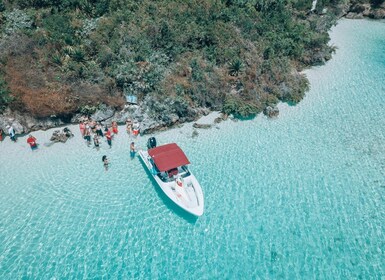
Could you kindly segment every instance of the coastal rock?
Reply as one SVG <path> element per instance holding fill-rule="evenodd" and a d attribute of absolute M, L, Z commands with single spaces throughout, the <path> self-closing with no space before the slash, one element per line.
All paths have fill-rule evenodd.
<path fill-rule="evenodd" d="M 16 134 L 20 134 L 27 133 L 38 130 L 45 130 L 65 124 L 64 121 L 59 118 L 55 117 L 41 118 L 35 118 L 28 114 L 23 114 L 7 109 L 4 113 L 0 115 L 0 127 L 5 130 L 6 125 L 12 125 L 15 130 Z"/>
<path fill-rule="evenodd" d="M 208 108 L 200 108 L 199 110 L 202 115 L 206 116 L 212 111 Z"/>
<path fill-rule="evenodd" d="M 218 117 L 214 119 L 214 123 L 218 124 L 219 123 L 223 121 L 224 120 L 220 117 Z"/>
<path fill-rule="evenodd" d="M 19 134 L 26 133 L 26 132 L 23 125 L 17 120 L 14 120 L 11 125 L 12 125 L 13 128 L 16 134 Z"/>
<path fill-rule="evenodd" d="M 279 109 L 277 107 L 267 106 L 263 111 L 263 113 L 267 116 L 271 118 L 276 117 L 279 115 Z"/>
<path fill-rule="evenodd" d="M 384 3 L 378 6 L 372 6 L 368 3 L 354 3 L 349 7 L 345 16 L 346 18 L 351 19 L 361 19 L 365 17 L 368 17 L 376 19 L 384 19 L 385 17 L 385 1 Z"/>
<path fill-rule="evenodd" d="M 364 18 L 363 14 L 359 13 L 349 12 L 345 17 L 348 19 L 360 19 Z"/>
<path fill-rule="evenodd" d="M 202 124 L 194 123 L 193 126 L 195 128 L 204 129 L 208 129 L 212 127 L 212 125 L 210 124 Z"/>
<path fill-rule="evenodd" d="M 226 114 L 222 114 L 224 113 L 220 114 L 220 116 L 214 119 L 214 123 L 218 124 L 219 123 L 228 119 L 228 115 Z"/>
<path fill-rule="evenodd" d="M 385 19 L 385 8 L 380 8 L 382 9 L 377 9 L 371 10 L 368 16 L 371 18 L 376 19 Z"/>
<path fill-rule="evenodd" d="M 365 4 L 357 3 L 350 8 L 350 12 L 352 13 L 368 15 L 369 14 L 370 6 L 369 4 Z"/>
<path fill-rule="evenodd" d="M 113 117 L 115 113 L 115 111 L 113 108 L 109 107 L 105 107 L 98 110 L 93 114 L 89 117 L 93 120 L 98 121 L 104 121 Z"/>
<path fill-rule="evenodd" d="M 70 123 L 78 123 L 84 119 L 84 115 L 80 113 L 77 114 L 74 115 L 74 117 L 73 115 L 70 121 Z"/>
<path fill-rule="evenodd" d="M 73 137 L 73 135 L 71 131 L 67 128 L 65 128 L 61 131 L 59 130 L 55 130 L 52 135 L 50 139 L 50 141 L 57 143 L 58 142 L 65 143 L 69 138 Z"/>
<path fill-rule="evenodd" d="M 124 109 L 118 112 L 115 112 L 114 116 L 111 118 L 114 120 L 120 125 L 122 125 L 126 123 L 127 119 L 142 121 L 143 119 L 143 113 L 140 107 L 136 105 L 127 105 Z"/>

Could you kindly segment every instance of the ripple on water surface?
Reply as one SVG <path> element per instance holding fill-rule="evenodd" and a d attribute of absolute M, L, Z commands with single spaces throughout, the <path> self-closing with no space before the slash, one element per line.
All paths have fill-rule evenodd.
<path fill-rule="evenodd" d="M 64 279 L 68 278 L 107 279 L 196 279 L 231 278 L 242 279 L 311 278 L 330 279 L 369 278 L 380 279 L 385 276 L 384 198 L 385 194 L 385 121 L 384 98 L 385 33 L 384 22 L 342 20 L 332 33 L 332 40 L 338 47 L 336 55 L 325 66 L 314 68 L 306 72 L 311 82 L 311 90 L 300 104 L 294 107 L 281 105 L 280 118 L 268 121 L 263 115 L 251 121 L 225 122 L 210 130 L 199 130 L 199 137 L 192 138 L 192 126 L 157 134 L 158 142 L 176 141 L 184 150 L 192 162 L 192 169 L 201 183 L 205 197 L 205 214 L 198 219 L 190 216 L 172 204 L 153 182 L 138 158 L 129 159 L 129 139 L 123 132 L 117 136 L 110 150 L 104 142 L 100 152 L 84 145 L 75 126 L 76 137 L 67 143 L 44 147 L 32 153 L 22 137 L 17 144 L 6 142 L 0 144 L 2 164 L 0 170 L 0 279 Z M 102 155 L 107 155 L 112 164 L 106 173 L 101 162 Z M 36 132 L 40 143 L 48 142 L 49 132 Z M 137 145 L 144 147 L 146 138 L 137 138 Z"/>

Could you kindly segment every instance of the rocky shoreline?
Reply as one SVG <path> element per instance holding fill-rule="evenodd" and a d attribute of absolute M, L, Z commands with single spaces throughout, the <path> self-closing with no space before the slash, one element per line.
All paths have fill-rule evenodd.
<path fill-rule="evenodd" d="M 188 122 L 192 122 L 203 116 L 207 115 L 212 111 L 206 108 L 199 108 L 191 110 L 193 113 L 188 116 L 180 117 L 175 114 L 168 114 L 163 118 L 156 119 L 150 116 L 149 110 L 145 106 L 133 105 L 126 105 L 123 110 L 119 110 L 105 106 L 97 110 L 92 114 L 88 116 L 91 119 L 109 126 L 112 121 L 116 121 L 119 125 L 125 124 L 127 119 L 137 120 L 141 125 L 141 134 L 143 135 L 158 131 L 164 130 L 182 123 Z M 43 130 L 47 130 L 52 128 L 64 126 L 70 124 L 78 124 L 86 115 L 79 113 L 73 116 L 69 119 L 64 119 L 59 117 L 53 116 L 45 118 L 37 118 L 29 114 L 24 114 L 6 109 L 3 114 L 0 115 L 0 127 L 6 132 L 6 126 L 11 125 L 14 129 L 16 134 L 26 134 L 32 131 Z"/>
<path fill-rule="evenodd" d="M 138 120 L 141 124 L 141 134 L 148 134 L 157 131 L 164 130 L 182 123 L 195 121 L 211 112 L 210 108 L 188 108 L 182 112 L 176 113 L 170 109 L 164 108 L 163 113 L 156 116 L 152 116 L 150 107 L 145 100 L 139 105 L 126 104 L 122 110 L 106 106 L 99 107 L 93 114 L 89 115 L 90 118 L 108 125 L 115 120 L 119 125 L 123 125 L 128 118 Z M 6 125 L 12 125 L 17 134 L 25 134 L 32 131 L 45 130 L 70 124 L 77 124 L 84 116 L 84 114 L 79 113 L 69 117 L 61 117 L 53 115 L 49 117 L 41 118 L 34 117 L 32 114 L 13 111 L 8 108 L 0 115 L 0 128 L 6 131 Z M 340 14 L 340 18 L 357 19 L 367 18 L 380 19 L 385 19 L 385 2 L 374 8 L 369 4 L 356 2 L 351 2 L 350 4 L 343 7 Z M 279 109 L 275 106 L 267 106 L 262 112 L 268 117 L 273 118 L 279 116 Z M 325 58 L 320 60 L 325 63 Z M 322 58 L 327 56 L 323 53 Z"/>
<path fill-rule="evenodd" d="M 380 5 L 379 6 L 374 8 L 368 3 L 362 3 L 356 2 L 358 3 L 353 2 L 350 6 L 344 16 L 349 19 L 361 19 L 365 18 L 378 19 L 385 19 L 385 2 Z"/>

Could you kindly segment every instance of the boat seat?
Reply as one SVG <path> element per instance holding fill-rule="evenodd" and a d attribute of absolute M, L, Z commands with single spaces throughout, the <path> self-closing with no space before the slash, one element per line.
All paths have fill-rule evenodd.
<path fill-rule="evenodd" d="M 168 174 L 169 178 L 170 178 L 177 175 L 179 173 L 177 168 L 173 169 L 172 169 L 168 171 Z"/>

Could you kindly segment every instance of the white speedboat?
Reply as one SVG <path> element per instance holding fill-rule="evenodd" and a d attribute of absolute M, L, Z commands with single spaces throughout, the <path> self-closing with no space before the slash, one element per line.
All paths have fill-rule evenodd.
<path fill-rule="evenodd" d="M 186 211 L 196 216 L 200 216 L 203 214 L 204 206 L 204 199 L 201 187 L 194 175 L 190 172 L 187 166 L 190 163 L 186 156 L 177 144 L 173 143 L 156 147 L 156 141 L 154 137 L 149 139 L 149 148 L 147 152 L 143 150 L 139 151 L 139 155 L 157 183 L 163 191 L 173 202 Z M 150 140 L 153 140 L 153 145 L 150 144 Z"/>

